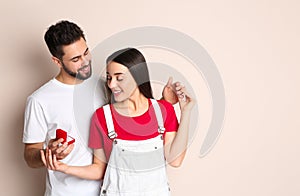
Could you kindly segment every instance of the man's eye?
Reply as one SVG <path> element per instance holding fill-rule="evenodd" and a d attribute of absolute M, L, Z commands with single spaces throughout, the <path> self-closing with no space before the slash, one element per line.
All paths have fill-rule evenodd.
<path fill-rule="evenodd" d="M 124 79 L 122 77 L 118 77 L 117 80 L 118 81 L 122 81 Z"/>
<path fill-rule="evenodd" d="M 108 76 L 106 78 L 107 81 L 110 81 L 112 78 Z"/>
<path fill-rule="evenodd" d="M 79 58 L 74 58 L 76 59 L 72 59 L 72 62 L 78 62 Z"/>

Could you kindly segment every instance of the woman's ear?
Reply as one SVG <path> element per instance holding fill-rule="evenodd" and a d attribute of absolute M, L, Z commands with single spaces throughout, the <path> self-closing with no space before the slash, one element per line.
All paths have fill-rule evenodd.
<path fill-rule="evenodd" d="M 61 60 L 56 57 L 52 56 L 52 60 L 60 69 L 62 66 Z"/>

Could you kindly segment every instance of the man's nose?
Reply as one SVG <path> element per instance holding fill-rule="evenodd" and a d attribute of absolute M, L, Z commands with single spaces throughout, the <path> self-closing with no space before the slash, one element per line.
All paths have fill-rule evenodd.
<path fill-rule="evenodd" d="M 91 59 L 87 56 L 83 56 L 85 57 L 82 57 L 82 66 L 88 65 L 90 60 Z"/>

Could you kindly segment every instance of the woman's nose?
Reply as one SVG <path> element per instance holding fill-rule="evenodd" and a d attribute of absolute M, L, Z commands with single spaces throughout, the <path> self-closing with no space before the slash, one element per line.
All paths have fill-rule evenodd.
<path fill-rule="evenodd" d="M 108 87 L 111 89 L 115 87 L 116 87 L 116 81 L 113 77 L 112 79 L 108 81 Z"/>

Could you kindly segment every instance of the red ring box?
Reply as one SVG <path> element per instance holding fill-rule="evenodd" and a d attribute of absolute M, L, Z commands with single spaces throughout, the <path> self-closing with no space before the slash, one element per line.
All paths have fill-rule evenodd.
<path fill-rule="evenodd" d="M 63 139 L 65 140 L 61 143 L 65 143 L 67 140 L 68 144 L 69 145 L 75 142 L 75 138 L 74 138 L 70 136 L 68 136 L 67 132 L 61 129 L 57 129 L 56 132 L 56 139 L 64 138 Z"/>

